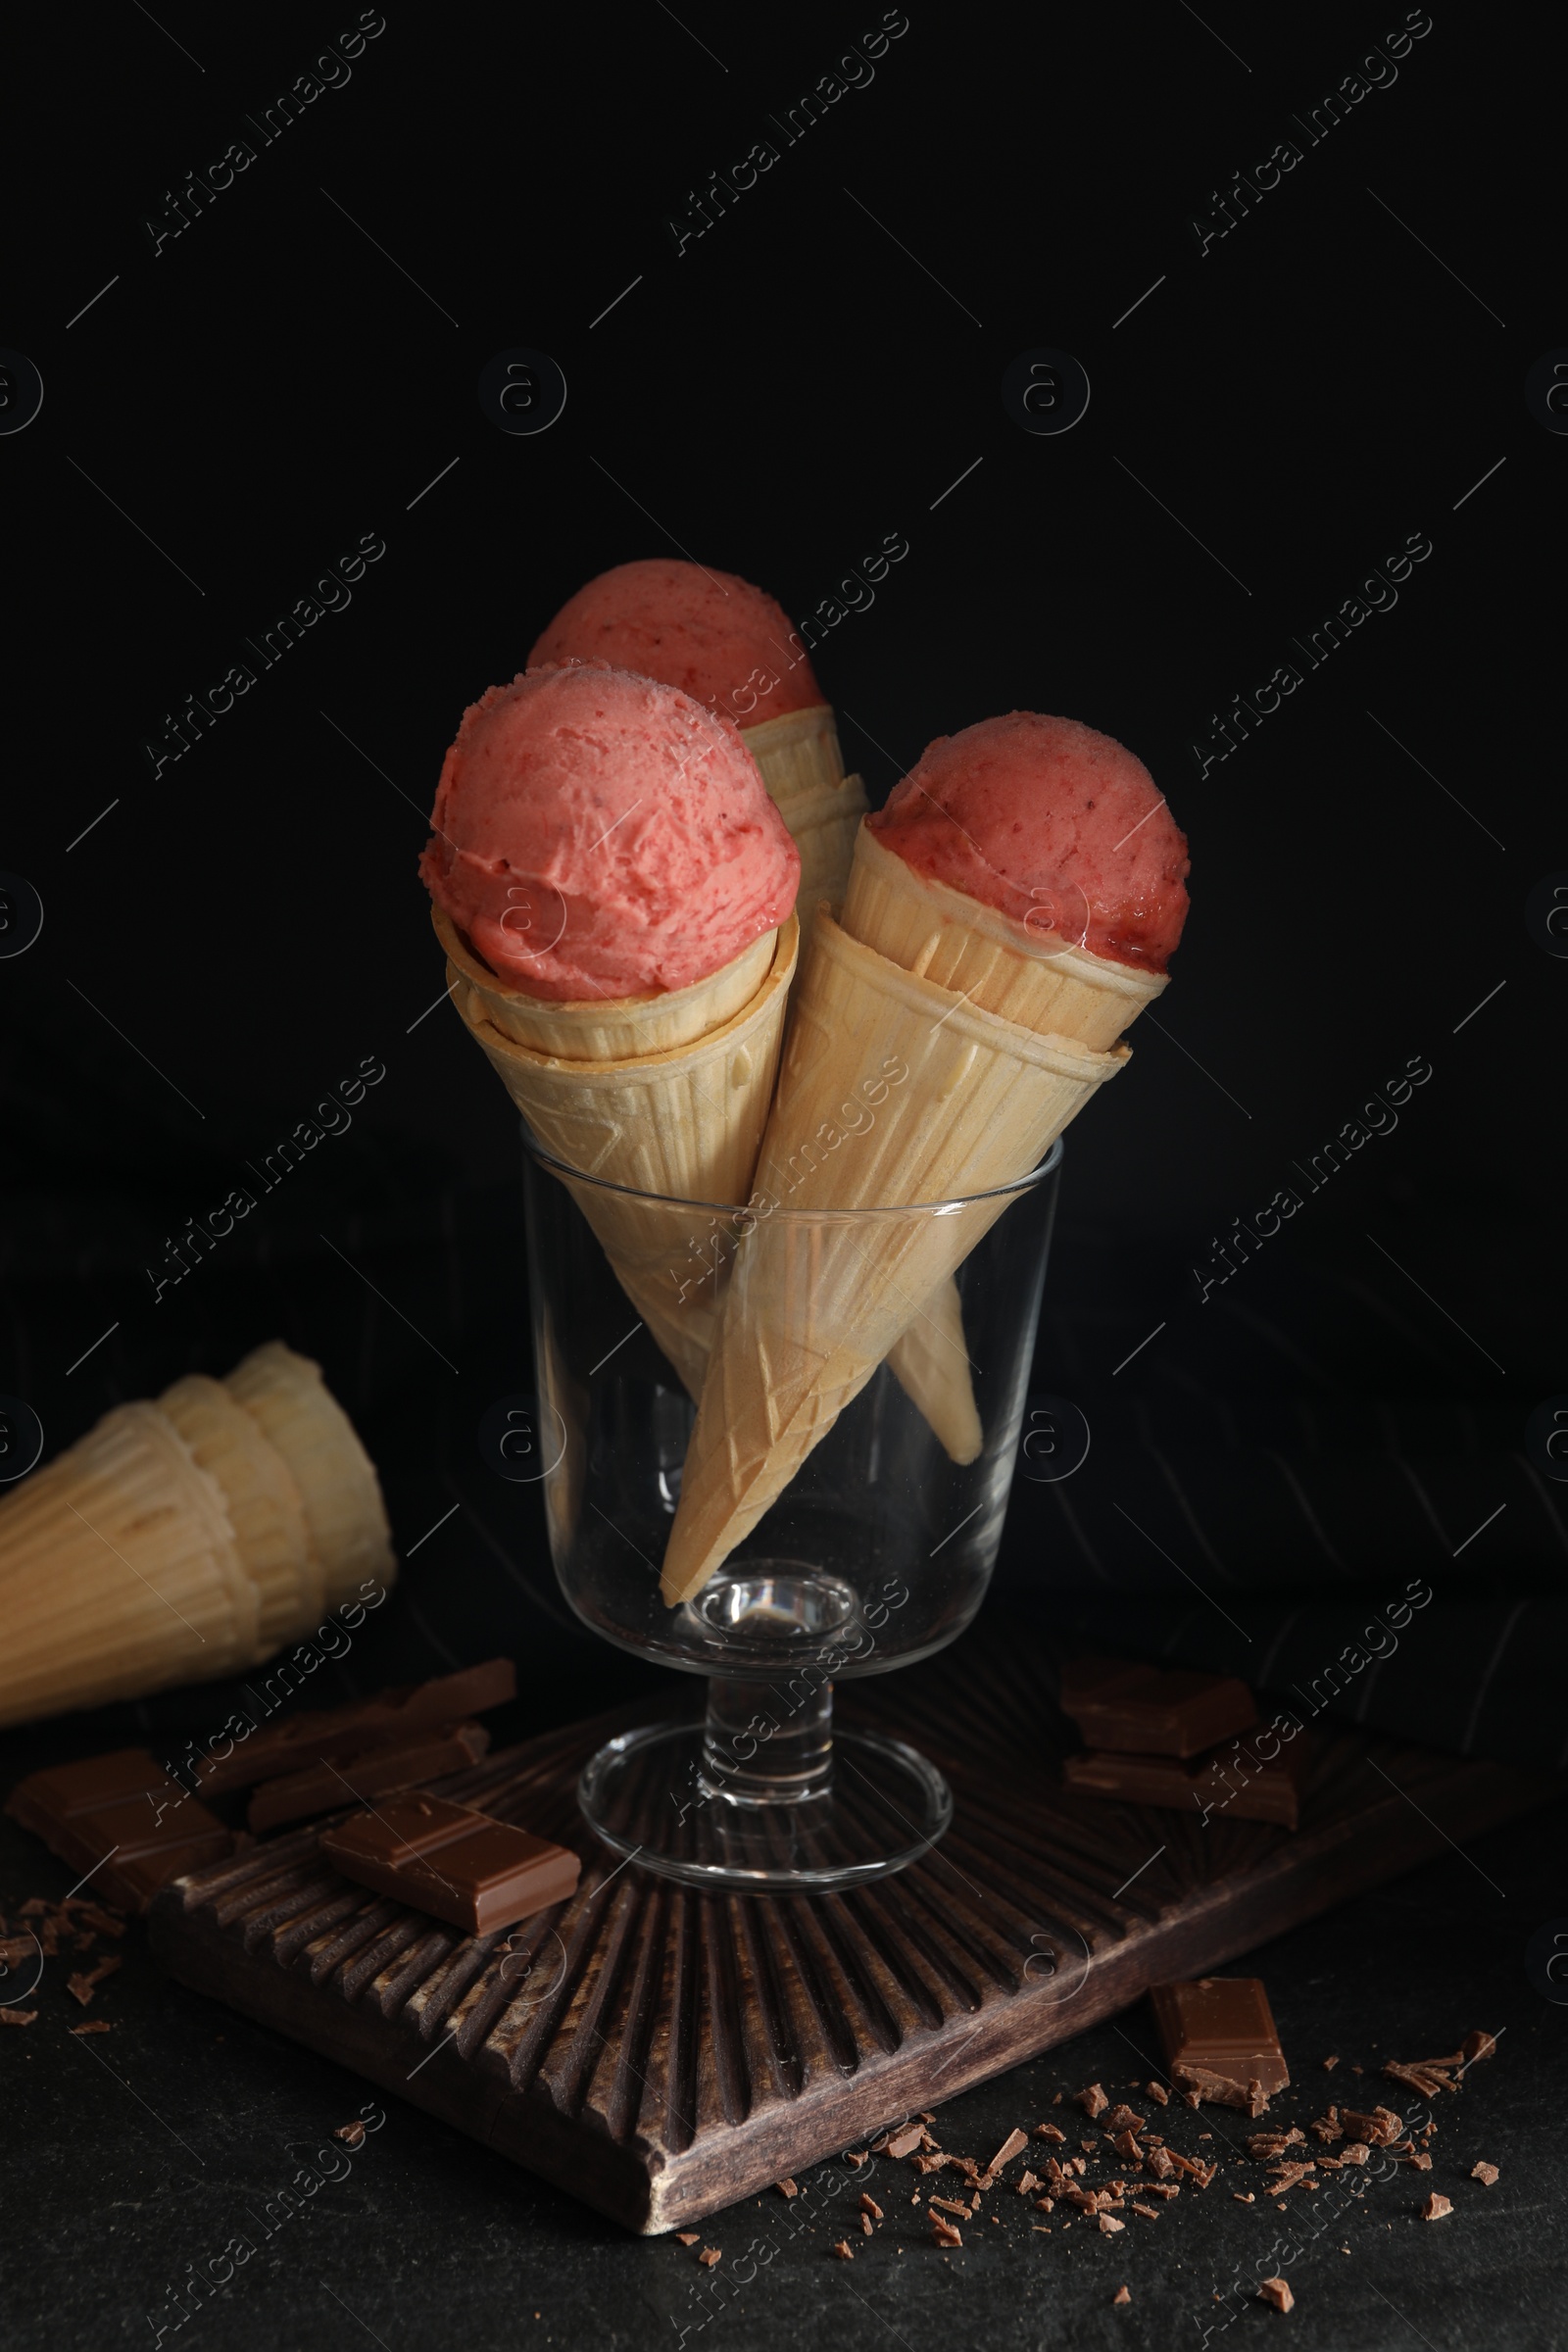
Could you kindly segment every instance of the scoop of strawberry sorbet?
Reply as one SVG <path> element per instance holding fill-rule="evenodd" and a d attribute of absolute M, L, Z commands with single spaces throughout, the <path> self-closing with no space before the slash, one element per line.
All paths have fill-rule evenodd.
<path fill-rule="evenodd" d="M 799 878 L 799 855 L 735 727 L 678 689 L 601 664 L 535 669 L 488 691 L 466 712 L 443 764 L 420 872 L 433 898 L 497 974 L 524 992 L 555 1001 L 630 997 L 682 989 L 715 972 L 791 913 Z"/>
<path fill-rule="evenodd" d="M 746 728 L 799 710 L 821 707 L 825 699 L 783 608 L 761 590 L 736 575 L 711 570 L 693 563 L 662 558 L 627 563 L 596 577 L 571 597 L 538 640 L 529 657 L 530 665 L 598 660 L 671 684 Z"/>
<path fill-rule="evenodd" d="M 879 843 L 916 870 L 1026 924 L 1033 939 L 1053 927 L 1092 953 L 1152 972 L 1163 971 L 1180 939 L 1189 904 L 1187 843 L 1146 766 L 1120 743 L 1077 721 L 1016 710 L 935 740 L 867 825 Z"/>

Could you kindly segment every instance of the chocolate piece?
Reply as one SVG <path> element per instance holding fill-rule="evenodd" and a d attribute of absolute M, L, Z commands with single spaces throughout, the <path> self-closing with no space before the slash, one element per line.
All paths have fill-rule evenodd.
<path fill-rule="evenodd" d="M 1196 1810 L 1202 1819 L 1222 1814 L 1237 1819 L 1272 1821 L 1294 1830 L 1299 1819 L 1299 1789 L 1308 1758 L 1306 1738 L 1299 1736 L 1267 1761 L 1225 1744 L 1189 1759 L 1097 1748 L 1064 1756 L 1061 1769 L 1066 1786 L 1086 1793 L 1168 1809 Z"/>
<path fill-rule="evenodd" d="M 403 1795 L 320 1834 L 320 1852 L 346 1876 L 475 1935 L 512 1924 L 571 1896 L 577 1886 L 581 1866 L 576 1854 L 489 1815 L 434 1797 Z"/>
<path fill-rule="evenodd" d="M 703 2266 L 710 2269 L 718 2264 L 722 2258 L 722 2253 L 721 2249 L 710 2247 L 704 2247 L 700 2253 L 698 2259 Z"/>
<path fill-rule="evenodd" d="M 1293 2291 L 1283 2277 L 1276 2276 L 1262 2280 L 1257 2291 L 1257 2299 L 1263 2300 L 1274 2309 L 1282 2313 L 1288 2313 L 1294 2308 L 1295 2300 Z"/>
<path fill-rule="evenodd" d="M 956 2226 L 938 2217 L 933 2221 L 933 2235 L 936 2243 L 946 2247 L 961 2247 L 963 2241 L 961 2233 Z"/>
<path fill-rule="evenodd" d="M 1130 2304 L 1131 2298 L 1130 2291 L 1127 2285 L 1123 2284 L 1118 2289 L 1112 2300 L 1114 2305 L 1125 2305 Z"/>
<path fill-rule="evenodd" d="M 1371 2114 L 1362 2114 L 1347 2106 L 1341 2112 L 1345 2128 L 1357 2138 L 1373 2145 L 1389 2145 L 1399 2136 L 1403 2129 L 1402 2119 L 1386 2106 L 1379 2105 Z"/>
<path fill-rule="evenodd" d="M 1250 1690 L 1237 1679 L 1194 1672 L 1165 1670 L 1140 1663 L 1102 1658 L 1080 1659 L 1062 1669 L 1060 1703 L 1090 1747 L 1180 1758 L 1193 1757 L 1257 1723 L 1257 1711 Z"/>
<path fill-rule="evenodd" d="M 482 1726 L 471 1722 L 452 1725 L 410 1739 L 390 1742 L 336 1761 L 326 1757 L 303 1770 L 265 1782 L 250 1801 L 246 1820 L 256 1832 L 420 1786 L 478 1762 L 488 1750 L 490 1735 Z"/>
<path fill-rule="evenodd" d="M 859 2198 L 859 2205 L 862 2212 L 874 2221 L 879 2222 L 884 2218 L 884 2211 L 867 2192 L 862 2192 Z"/>
<path fill-rule="evenodd" d="M 690 2231 L 676 2232 L 678 2242 L 687 2247 L 698 2243 L 701 2235 L 700 2231 Z"/>
<path fill-rule="evenodd" d="M 91 1875 L 96 1891 L 127 1908 L 144 1909 L 160 1886 L 193 1869 L 230 1854 L 234 1838 L 212 1812 L 184 1789 L 149 1752 L 133 1747 L 29 1775 L 14 1788 L 5 1810 L 72 1867 Z"/>
<path fill-rule="evenodd" d="M 785 2178 L 775 2182 L 775 2186 L 786 2199 L 792 2199 L 800 2193 L 797 2182 L 793 2179 Z"/>
<path fill-rule="evenodd" d="M 1180 2082 L 1198 2072 L 1211 2074 L 1243 2092 L 1255 2081 L 1265 2095 L 1287 2088 L 1290 2078 L 1264 1988 L 1260 1980 L 1205 1978 L 1197 1981 L 1152 1987 L 1151 1999 L 1172 2079 Z"/>
<path fill-rule="evenodd" d="M 1015 2156 L 1023 2151 L 1027 2144 L 1027 2135 L 1015 2127 L 1009 2132 L 986 2169 L 992 2177 Z"/>
<path fill-rule="evenodd" d="M 24 2010 L 8 2006 L 0 2006 L 0 2026 L 11 2027 L 22 2027 L 30 2026 L 36 2019 L 39 2013 L 35 2010 Z"/>
<path fill-rule="evenodd" d="M 1104 2112 L 1109 2104 L 1102 2085 L 1096 2082 L 1073 2095 L 1074 2102 L 1080 2105 L 1086 2115 L 1092 2120 Z"/>
<path fill-rule="evenodd" d="M 271 1729 L 254 1731 L 222 1758 L 209 1756 L 197 1766 L 198 1786 L 205 1794 L 251 1787 L 324 1758 L 340 1759 L 487 1711 L 515 1696 L 515 1669 L 511 1659 L 498 1658 L 421 1684 L 389 1688 L 370 1698 L 328 1709 L 308 1710 Z"/>
<path fill-rule="evenodd" d="M 1496 2039 L 1491 2034 L 1481 2030 L 1473 2030 L 1463 2040 L 1460 2054 L 1467 2065 L 1492 2057 L 1496 2051 Z"/>
<path fill-rule="evenodd" d="M 1451 2200 L 1437 2192 L 1431 2192 L 1422 2211 L 1422 2218 L 1429 2222 L 1447 2217 L 1452 2211 Z"/>
<path fill-rule="evenodd" d="M 892 2158 L 903 2158 L 911 2154 L 919 2147 L 923 2134 L 921 2127 L 916 2124 L 904 2127 L 885 2141 L 885 2152 Z"/>
<path fill-rule="evenodd" d="M 1473 2167 L 1471 2177 L 1489 2186 L 1494 2184 L 1499 2176 L 1499 2167 L 1482 2159 Z"/>

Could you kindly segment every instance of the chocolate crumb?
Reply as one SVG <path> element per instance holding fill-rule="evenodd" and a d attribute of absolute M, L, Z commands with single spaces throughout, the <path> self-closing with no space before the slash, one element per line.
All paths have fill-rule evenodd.
<path fill-rule="evenodd" d="M 351 2149 L 357 2149 L 363 2145 L 367 2134 L 367 2128 L 363 2122 L 356 2120 L 334 2129 L 332 2135 Z"/>
<path fill-rule="evenodd" d="M 1055 2144 L 1064 2144 L 1066 2135 L 1055 2126 L 1048 2122 L 1044 2122 L 1034 2127 L 1034 2134 Z"/>
<path fill-rule="evenodd" d="M 1452 2211 L 1451 2201 L 1434 2190 L 1429 2196 L 1425 2205 L 1422 2209 L 1422 2218 L 1429 2221 L 1445 2218 Z"/>
<path fill-rule="evenodd" d="M 1499 2177 L 1499 2167 L 1484 2160 L 1478 2162 L 1473 2169 L 1470 2177 L 1491 2187 Z"/>
<path fill-rule="evenodd" d="M 854 2257 L 853 2250 L 846 2239 L 841 2239 L 833 2244 L 830 2250 L 838 2258 L 847 2262 L 853 2261 Z"/>
<path fill-rule="evenodd" d="M 677 2232 L 678 2242 L 685 2246 L 690 2246 L 699 2242 L 700 2231 Z"/>
<path fill-rule="evenodd" d="M 1466 2036 L 1461 2046 L 1461 2055 L 1466 2064 L 1472 2064 L 1491 2057 L 1494 2054 L 1497 2046 L 1495 2036 L 1477 2029 Z"/>
<path fill-rule="evenodd" d="M 723 2259 L 721 2249 L 710 2247 L 704 2247 L 698 2257 L 700 2265 L 712 2269 Z"/>
<path fill-rule="evenodd" d="M 1053 2096 L 1052 2105 L 1059 2105 L 1062 2101 L 1063 2093 L 1059 2091 Z"/>
<path fill-rule="evenodd" d="M 1026 2169 L 1014 2185 L 1016 2192 L 1020 2195 L 1026 2195 L 1032 2190 L 1042 2185 L 1040 2180 L 1030 2171 Z"/>
<path fill-rule="evenodd" d="M 1160 2218 L 1161 2207 L 1148 2205 L 1135 2199 L 1130 2201 L 1132 2210 L 1138 2213 L 1145 2218 L 1153 2219 Z"/>
<path fill-rule="evenodd" d="M 1125 2283 L 1118 2288 L 1116 2295 L 1113 2298 L 1113 2305 L 1125 2305 L 1130 2304 L 1131 2299 L 1129 2287 Z"/>
<path fill-rule="evenodd" d="M 1104 2119 L 1102 2129 L 1107 2135 L 1126 2131 L 1140 2131 L 1144 2128 L 1146 2119 L 1124 2104 L 1117 2104 Z"/>
<path fill-rule="evenodd" d="M 798 2183 L 792 2179 L 786 2178 L 774 2182 L 775 2189 L 787 2199 L 791 2199 L 799 2194 Z"/>
<path fill-rule="evenodd" d="M 1254 2194 L 1250 2192 L 1232 2192 L 1233 2201 L 1243 2202 L 1251 2205 L 1255 2200 Z"/>
<path fill-rule="evenodd" d="M 1096 2082 L 1074 2094 L 1074 2103 L 1078 2104 L 1092 2121 L 1106 2110 L 1110 2103 L 1100 2083 Z"/>
<path fill-rule="evenodd" d="M 872 2234 L 873 2227 L 870 2216 L 862 2212 L 859 2216 L 859 2225 L 863 2235 L 868 2237 Z"/>
<path fill-rule="evenodd" d="M 112 2030 L 110 2023 L 104 2020 L 96 2020 L 70 2027 L 69 2031 L 75 2035 L 82 2035 L 104 2034 Z"/>
<path fill-rule="evenodd" d="M 1288 2313 L 1294 2308 L 1295 2298 L 1291 2287 L 1281 2276 L 1262 2279 L 1257 2292 L 1258 2299 L 1264 2300 L 1271 2308 L 1282 2313 Z"/>
<path fill-rule="evenodd" d="M 1159 2083 L 1152 2081 L 1144 2085 L 1146 2095 L 1162 2107 L 1168 2105 L 1168 2094 L 1165 2088 Z"/>
<path fill-rule="evenodd" d="M 846 2161 L 857 2169 L 866 2162 L 866 2151 L 846 2151 Z"/>
<path fill-rule="evenodd" d="M 1424 2151 L 1412 2153 L 1407 2160 L 1413 2169 L 1424 2171 L 1430 2171 L 1432 2167 L 1432 2156 Z"/>
<path fill-rule="evenodd" d="M 1340 2062 L 1338 2055 L 1334 2055 L 1325 2059 L 1322 2063 L 1324 2071 L 1332 2071 Z"/>

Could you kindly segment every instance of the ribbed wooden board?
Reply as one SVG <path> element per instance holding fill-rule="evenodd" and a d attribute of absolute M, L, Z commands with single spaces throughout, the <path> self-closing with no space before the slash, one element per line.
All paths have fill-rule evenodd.
<path fill-rule="evenodd" d="M 341 1880 L 320 1859 L 315 1830 L 280 1837 L 164 1889 L 148 1917 L 154 1951 L 177 1978 L 404 2096 L 640 2232 L 681 2227 L 1080 2032 L 1162 1980 L 1200 1974 L 1460 1838 L 1557 1793 L 1557 1783 L 1334 1730 L 1318 1732 L 1298 1831 L 1109 1804 L 1064 1789 L 1055 1766 L 1064 1741 L 1045 1647 L 1010 1630 L 1005 1640 L 972 1638 L 918 1669 L 839 1692 L 844 1715 L 910 1738 L 948 1771 L 957 1801 L 953 1831 L 927 1859 L 880 1886 L 810 1900 L 699 1895 L 623 1866 L 589 1838 L 574 1807 L 575 1774 L 597 1742 L 649 1708 L 547 1735 L 440 1785 L 440 1788 L 579 1848 L 585 1869 L 574 1899 L 527 1924 L 527 1949 L 508 1957 L 501 1936 L 470 1938 Z"/>

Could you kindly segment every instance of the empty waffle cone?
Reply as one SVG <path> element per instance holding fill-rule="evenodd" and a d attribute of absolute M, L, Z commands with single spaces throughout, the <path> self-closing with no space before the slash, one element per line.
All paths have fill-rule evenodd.
<path fill-rule="evenodd" d="M 670 1606 L 694 1595 L 750 1532 L 931 1298 L 1003 1212 L 1007 1200 L 971 1199 L 1026 1176 L 1097 1088 L 1125 1064 L 1126 1048 L 1103 1054 L 999 1019 L 852 940 L 819 908 L 816 949 L 799 991 L 776 1102 L 757 1169 L 758 1225 L 739 1250 L 687 1457 L 661 1585 Z M 953 1214 L 832 1222 L 831 1211 L 961 1200 Z"/>
<path fill-rule="evenodd" d="M 797 904 L 808 923 L 819 899 L 839 906 L 847 884 L 857 831 L 867 805 L 859 776 L 845 776 L 833 710 L 825 704 L 790 712 L 741 731 L 800 853 L 802 865 Z"/>
<path fill-rule="evenodd" d="M 554 1056 L 502 1034 L 489 1017 L 489 998 L 449 963 L 449 978 L 458 1009 L 536 1139 L 553 1157 L 596 1183 L 564 1182 L 603 1247 L 631 1303 L 695 1398 L 701 1392 L 713 1327 L 718 1266 L 702 1245 L 709 1239 L 706 1221 L 693 1212 L 691 1272 L 683 1276 L 676 1265 L 677 1234 L 669 1212 L 605 1188 L 697 1203 L 744 1203 L 750 1196 L 756 1159 L 767 1120 L 799 934 L 794 915 L 769 940 L 770 968 L 749 1003 L 727 1015 L 733 963 L 709 979 L 715 1020 L 709 1033 L 661 1050 L 596 1061 Z"/>
<path fill-rule="evenodd" d="M 211 1679 L 248 1667 L 256 1656 L 261 1598 L 241 1562 L 221 1487 L 196 1460 L 173 1425 L 151 1403 L 115 1407 L 83 1438 L 0 1501 L 0 1724 L 140 1695 L 182 1682 Z"/>
<path fill-rule="evenodd" d="M 194 1374 L 177 1381 L 158 1398 L 158 1408 L 172 1422 L 200 1467 L 213 1475 L 223 1492 L 241 1561 L 261 1596 L 256 1662 L 286 1642 L 316 1628 L 324 1602 L 323 1569 L 311 1544 L 302 1495 L 284 1458 L 268 1440 L 259 1423 L 218 1380 Z"/>
<path fill-rule="evenodd" d="M 845 931 L 888 959 L 968 999 L 971 1004 L 1042 1034 L 1054 1034 L 1100 1050 L 1107 1049 L 1167 985 L 1166 976 L 1135 969 L 1015 920 L 912 868 L 863 825 L 858 826 L 841 920 Z M 928 1303 L 929 1325 L 917 1320 L 890 1356 L 890 1367 L 956 1461 L 971 1460 L 979 1448 L 979 1428 L 956 1292 Z M 957 1337 L 956 1348 L 936 1342 L 935 1330 Z M 953 1439 L 967 1445 L 973 1436 L 972 1451 L 956 1451 Z"/>
<path fill-rule="evenodd" d="M 398 1571 L 376 1473 L 349 1419 L 325 1386 L 318 1365 L 274 1340 L 251 1352 L 222 1383 L 283 1459 L 300 1495 L 311 1547 L 321 1569 L 323 1605 L 330 1610 L 355 1595 L 365 1581 L 394 1582 Z"/>

